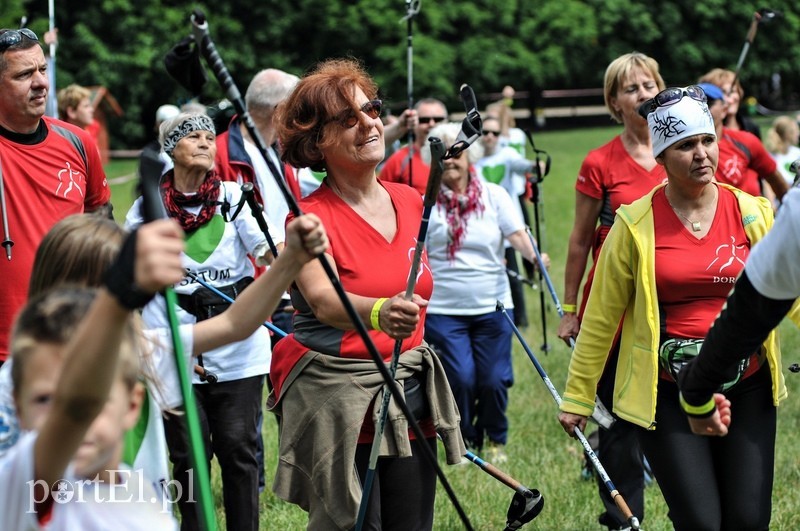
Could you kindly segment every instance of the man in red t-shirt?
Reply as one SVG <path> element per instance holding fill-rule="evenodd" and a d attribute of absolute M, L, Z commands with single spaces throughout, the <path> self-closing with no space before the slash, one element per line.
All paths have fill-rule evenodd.
<path fill-rule="evenodd" d="M 111 215 L 110 193 L 96 144 L 86 131 L 61 121 L 44 117 L 49 86 L 46 61 L 37 37 L 31 30 L 0 29 L 0 169 L 4 192 L 0 206 L 5 224 L 3 236 L 6 260 L 0 259 L 0 276 L 4 282 L 3 296 L 0 300 L 0 365 L 7 359 L 9 333 L 15 313 L 26 302 L 30 274 L 36 250 L 45 233 L 58 221 L 72 214 L 95 211 Z"/>
<path fill-rule="evenodd" d="M 766 180 L 776 197 L 779 201 L 788 190 L 788 185 L 781 175 L 774 160 L 768 153 L 759 139 L 750 132 L 725 128 L 723 123 L 728 112 L 728 106 L 721 88 L 709 83 L 699 83 L 706 94 L 708 107 L 713 117 L 720 151 L 719 162 L 715 177 L 718 181 L 732 185 L 754 196 L 762 195 L 760 179 Z"/>
<path fill-rule="evenodd" d="M 420 157 L 420 151 L 427 141 L 429 131 L 437 124 L 447 120 L 448 114 L 445 105 L 439 100 L 432 98 L 419 100 L 415 106 L 418 118 L 418 122 L 414 129 L 415 136 L 411 160 L 409 162 L 409 145 L 405 146 L 391 155 L 384 163 L 378 176 L 381 180 L 406 184 L 412 186 L 419 191 L 420 195 L 424 195 L 426 189 L 430 168 Z"/>

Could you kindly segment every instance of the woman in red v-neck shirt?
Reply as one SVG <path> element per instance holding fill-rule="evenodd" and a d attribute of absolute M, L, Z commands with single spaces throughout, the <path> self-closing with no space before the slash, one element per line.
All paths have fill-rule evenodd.
<path fill-rule="evenodd" d="M 299 202 L 303 211 L 316 214 L 328 227 L 329 249 L 325 255 L 361 320 L 370 327 L 369 336 L 386 362 L 390 361 L 396 341 L 403 341 L 396 381 L 407 390 L 409 378 L 427 382 L 420 392 L 437 418 L 423 412 L 418 420 L 427 440 L 415 440 L 402 416 L 391 416 L 384 433 L 389 445 L 378 462 L 364 527 L 371 530 L 389 522 L 399 529 L 432 529 L 436 471 L 422 458 L 422 444 L 435 450 L 437 430 L 442 434 L 450 463 L 459 462 L 465 450 L 459 431 L 457 409 L 439 359 L 423 341 L 425 311 L 434 283 L 424 253 L 412 300 L 403 299 L 424 206 L 418 191 L 405 185 L 377 180 L 376 168 L 384 156 L 384 133 L 376 84 L 354 60 L 325 60 L 303 79 L 277 111 L 278 134 L 283 147 L 282 159 L 294 166 L 326 171 L 327 177 L 316 191 Z M 355 526 L 374 430 L 373 422 L 383 381 L 319 260 L 304 265 L 291 292 L 295 313 L 293 333 L 276 344 L 270 374 L 274 388 L 269 404 L 282 418 L 279 462 L 274 485 L 275 494 L 309 511 L 309 529 L 349 529 Z"/>

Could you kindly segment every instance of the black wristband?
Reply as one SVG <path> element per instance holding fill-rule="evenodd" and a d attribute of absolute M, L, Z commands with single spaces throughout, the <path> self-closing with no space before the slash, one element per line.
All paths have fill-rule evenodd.
<path fill-rule="evenodd" d="M 134 272 L 136 253 L 136 245 L 137 231 L 133 230 L 126 238 L 116 259 L 105 272 L 103 281 L 106 288 L 118 301 L 124 307 L 131 310 L 143 307 L 153 298 L 155 294 L 146 292 L 137 287 L 134 280 Z"/>

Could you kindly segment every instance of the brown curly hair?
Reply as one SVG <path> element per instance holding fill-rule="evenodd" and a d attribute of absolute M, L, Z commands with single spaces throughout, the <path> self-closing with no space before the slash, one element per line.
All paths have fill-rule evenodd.
<path fill-rule="evenodd" d="M 339 126 L 335 122 L 341 117 L 351 112 L 364 124 L 366 118 L 360 111 L 353 98 L 355 89 L 360 88 L 369 99 L 377 98 L 378 88 L 373 79 L 369 76 L 361 63 L 354 58 L 327 59 L 317 65 L 301 79 L 289 97 L 277 107 L 275 117 L 277 134 L 282 147 L 282 160 L 296 168 L 308 167 L 315 171 L 323 171 L 325 166 L 322 150 L 334 144 L 335 138 L 329 126 Z"/>

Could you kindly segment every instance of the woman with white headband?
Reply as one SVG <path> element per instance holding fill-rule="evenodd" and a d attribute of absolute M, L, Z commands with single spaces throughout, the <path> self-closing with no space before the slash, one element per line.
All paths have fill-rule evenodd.
<path fill-rule="evenodd" d="M 583 429 L 593 409 L 595 391 L 609 350 L 622 320 L 619 359 L 614 377 L 614 413 L 639 428 L 636 435 L 661 488 L 675 529 L 768 529 L 770 519 L 777 403 L 787 394 L 780 372 L 780 354 L 775 332 L 732 374 L 724 389 L 738 420 L 724 439 L 693 435 L 682 411 L 675 379 L 683 364 L 695 355 L 742 268 L 752 246 L 763 237 L 772 225 L 773 215 L 769 202 L 714 181 L 719 152 L 713 121 L 700 86 L 667 88 L 639 108 L 647 117 L 655 159 L 665 169 L 668 181 L 634 203 L 620 207 L 599 257 L 582 324 L 572 356 L 559 420 L 571 436 L 575 425 Z"/>
<path fill-rule="evenodd" d="M 163 151 L 174 161 L 174 168 L 162 176 L 161 192 L 168 215 L 178 221 L 186 235 L 186 247 L 181 261 L 189 274 L 175 289 L 179 305 L 177 311 L 180 324 L 192 324 L 218 315 L 230 305 L 202 282 L 234 298 L 253 281 L 254 267 L 248 255 L 255 258 L 258 265 L 265 265 L 272 257 L 265 237 L 247 206 L 237 210 L 243 199 L 239 184 L 220 181 L 214 168 L 216 149 L 214 124 L 206 114 L 182 113 L 162 123 L 159 138 Z M 227 529 L 258 529 L 258 472 L 256 454 L 258 432 L 257 415 L 260 409 L 264 376 L 269 370 L 271 354 L 269 333 L 261 327 L 246 339 L 198 355 L 198 363 L 204 366 L 205 374 L 214 373 L 216 382 L 193 375 L 193 385 L 201 420 L 205 445 L 209 456 L 216 455 L 220 465 Z M 173 476 L 187 493 L 192 487 L 192 473 L 182 420 L 178 415 L 168 415 L 164 426 L 173 468 Z M 168 328 L 163 296 L 159 296 L 144 308 L 143 319 L 147 328 Z M 182 529 L 194 529 L 198 526 L 195 505 L 182 496 L 178 501 L 182 519 Z M 135 227 L 143 223 L 140 198 L 134 204 L 126 217 L 126 227 Z"/>

